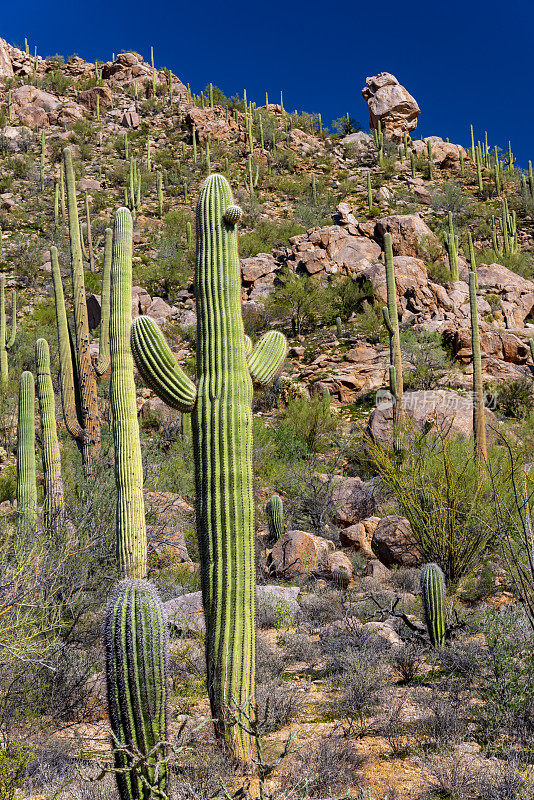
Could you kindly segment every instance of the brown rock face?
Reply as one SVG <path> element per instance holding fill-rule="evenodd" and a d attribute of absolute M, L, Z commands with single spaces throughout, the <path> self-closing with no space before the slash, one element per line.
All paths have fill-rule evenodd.
<path fill-rule="evenodd" d="M 377 128 L 380 120 L 382 129 L 390 138 L 402 139 L 404 133 L 414 130 L 417 126 L 417 118 L 421 112 L 417 102 L 392 74 L 384 72 L 374 76 L 366 78 L 366 86 L 362 91 L 362 95 L 367 102 L 370 115 L 370 124 L 372 128 Z"/>
<path fill-rule="evenodd" d="M 48 125 L 48 114 L 41 107 L 34 105 L 26 105 L 18 110 L 18 116 L 20 123 L 31 128 L 39 128 Z"/>
<path fill-rule="evenodd" d="M 328 556 L 333 550 L 334 546 L 332 542 L 303 531 L 295 530 L 288 532 L 278 540 L 268 555 L 267 566 L 275 574 L 289 578 L 301 575 L 317 573 L 323 569 L 326 564 Z"/>
<path fill-rule="evenodd" d="M 187 125 L 196 131 L 197 141 L 202 144 L 206 142 L 208 138 L 228 139 L 230 137 L 239 133 L 239 127 L 236 121 L 232 118 L 226 119 L 226 115 L 223 109 L 219 107 L 202 109 L 192 106 L 187 112 L 185 120 Z"/>
<path fill-rule="evenodd" d="M 421 555 L 413 539 L 409 522 L 404 518 L 396 516 L 390 516 L 381 519 L 375 530 L 372 541 L 372 548 L 374 552 L 386 567 L 398 566 L 411 567 L 418 566 L 421 562 Z"/>
<path fill-rule="evenodd" d="M 377 219 L 375 225 L 374 236 L 382 244 L 385 232 L 391 233 L 393 253 L 396 256 L 424 256 L 426 247 L 430 244 L 438 243 L 437 237 L 420 217 L 416 214 L 408 215 L 393 215 Z"/>
<path fill-rule="evenodd" d="M 340 541 L 342 545 L 359 551 L 364 555 L 370 558 L 374 556 L 371 546 L 372 538 L 375 530 L 381 518 L 372 516 L 342 530 L 340 533 Z"/>
<path fill-rule="evenodd" d="M 351 526 L 372 515 L 376 507 L 376 491 L 375 486 L 371 481 L 365 482 L 358 477 L 349 477 L 335 476 L 334 481 L 334 487 L 332 501 L 335 509 L 334 514 L 335 522 L 343 526 Z"/>
<path fill-rule="evenodd" d="M 12 77 L 14 73 L 10 56 L 9 56 L 7 43 L 4 39 L 0 39 L 0 78 L 5 78 Z"/>
<path fill-rule="evenodd" d="M 95 111 L 97 107 L 97 97 L 98 99 L 98 104 L 101 111 L 111 108 L 113 104 L 113 99 L 111 91 L 107 86 L 99 86 L 79 92 L 78 95 L 78 100 L 80 104 L 91 111 Z"/>

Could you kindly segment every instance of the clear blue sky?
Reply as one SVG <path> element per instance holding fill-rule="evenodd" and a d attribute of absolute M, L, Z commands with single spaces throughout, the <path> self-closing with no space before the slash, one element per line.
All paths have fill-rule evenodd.
<path fill-rule="evenodd" d="M 388 0 L 357 2 L 328 2 L 316 0 L 219 1 L 125 0 L 89 0 L 85 3 L 74 0 L 28 0 L 17 3 L 0 0 L 0 36 L 14 43 L 23 43 L 25 35 L 41 55 L 77 53 L 90 61 L 110 59 L 113 52 L 134 48 L 148 58 L 153 44 L 157 66 L 168 66 L 197 93 L 211 81 L 229 95 L 247 89 L 248 98 L 263 102 L 266 89 L 273 100 L 283 87 L 286 108 L 321 112 L 325 123 L 347 112 L 368 129 L 368 113 L 360 92 L 367 76 L 382 71 L 392 72 L 416 98 L 422 110 L 417 130 L 419 135 L 437 135 L 466 144 L 471 121 L 480 139 L 487 129 L 490 143 L 505 146 L 511 138 L 513 150 L 523 167 L 534 157 L 534 117 L 533 64 L 534 11 L 531 0 L 509 0 L 505 4 L 487 0 L 411 3 Z"/>

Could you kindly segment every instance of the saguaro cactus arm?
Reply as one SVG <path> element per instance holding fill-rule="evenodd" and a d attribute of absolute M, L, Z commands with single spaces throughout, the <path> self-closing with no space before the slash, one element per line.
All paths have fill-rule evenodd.
<path fill-rule="evenodd" d="M 110 288 L 113 236 L 113 231 L 107 227 L 105 234 L 105 243 L 104 264 L 102 278 L 101 307 L 100 337 L 99 348 L 99 355 L 97 363 L 95 367 L 95 371 L 98 376 L 102 376 L 108 369 L 110 365 L 109 331 L 110 319 Z"/>
<path fill-rule="evenodd" d="M 287 353 L 287 341 L 285 336 L 281 332 L 273 330 L 263 335 L 253 348 L 247 359 L 248 366 L 253 380 L 262 384 L 267 384 L 272 382 L 283 366 Z"/>
<path fill-rule="evenodd" d="M 115 452 L 115 479 L 117 490 L 116 525 L 118 562 L 121 575 L 133 577 L 145 577 L 147 570 L 147 549 L 143 491 L 143 475 L 132 356 L 130 345 L 130 334 L 132 310 L 131 296 L 132 282 L 132 218 L 128 209 L 120 207 L 115 216 L 113 238 L 113 254 L 111 272 L 111 303 L 110 336 L 111 363 L 110 401 L 112 412 L 112 428 Z"/>
<path fill-rule="evenodd" d="M 184 412 L 190 412 L 194 408 L 197 392 L 195 384 L 185 373 L 178 364 L 157 324 L 150 318 L 146 316 L 140 316 L 133 322 L 131 330 L 131 346 L 137 368 L 146 384 L 163 400 L 171 407 Z"/>
<path fill-rule="evenodd" d="M 83 442 L 84 432 L 80 424 L 77 414 L 75 395 L 74 372 L 73 368 L 71 347 L 61 275 L 59 265 L 57 247 L 51 246 L 52 273 L 55 298 L 60 371 L 61 394 L 64 419 L 67 430 L 76 440 Z"/>

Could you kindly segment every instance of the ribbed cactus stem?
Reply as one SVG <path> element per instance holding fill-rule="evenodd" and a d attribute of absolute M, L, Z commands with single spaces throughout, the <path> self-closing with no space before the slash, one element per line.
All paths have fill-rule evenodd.
<path fill-rule="evenodd" d="M 48 536 L 57 542 L 63 526 L 65 514 L 63 484 L 61 470 L 61 461 L 55 414 L 55 399 L 50 370 L 50 359 L 48 342 L 41 338 L 36 341 L 35 351 L 39 408 L 41 428 L 44 497 L 43 510 L 43 527 Z"/>
<path fill-rule="evenodd" d="M 384 236 L 384 253 L 386 273 L 387 305 L 383 310 L 384 321 L 388 330 L 390 342 L 390 363 L 395 369 L 395 385 L 394 424 L 400 423 L 403 417 L 403 384 L 402 363 L 396 289 L 391 235 L 387 232 Z"/>
<path fill-rule="evenodd" d="M 448 218 L 448 232 L 445 237 L 445 242 L 448 255 L 451 281 L 456 283 L 459 279 L 458 258 L 458 246 L 459 244 L 457 235 L 455 233 L 452 212 L 449 211 Z"/>
<path fill-rule="evenodd" d="M 81 420 L 84 431 L 82 450 L 83 459 L 86 471 L 90 473 L 93 454 L 100 450 L 100 430 L 96 380 L 90 357 L 90 340 L 80 236 L 74 172 L 70 148 L 65 148 L 63 152 L 67 192 L 67 198 L 73 294 L 73 301 L 78 378 L 81 410 Z"/>
<path fill-rule="evenodd" d="M 340 339 L 342 336 L 342 322 L 340 317 L 338 316 L 335 321 L 337 338 Z"/>
<path fill-rule="evenodd" d="M 98 377 L 105 374 L 109 368 L 110 364 L 110 347 L 109 340 L 111 277 L 112 254 L 113 232 L 111 228 L 107 228 L 105 232 L 105 239 L 104 262 L 102 278 L 101 303 L 101 313 L 99 347 L 99 357 L 94 369 Z"/>
<path fill-rule="evenodd" d="M 132 318 L 132 218 L 128 209 L 120 207 L 115 216 L 113 235 L 113 254 L 111 270 L 111 313 L 109 329 L 111 364 L 110 398 L 115 456 L 115 479 L 117 491 L 116 521 L 117 551 L 120 573 L 125 576 L 145 578 L 147 570 L 147 550 L 143 492 L 143 477 L 132 354 L 130 346 L 130 333 Z"/>
<path fill-rule="evenodd" d="M 8 351 L 13 347 L 16 337 L 16 293 L 13 289 L 12 296 L 11 329 L 9 338 L 7 338 L 6 313 L 5 304 L 5 278 L 2 274 L 0 277 L 0 388 L 4 390 L 8 383 L 9 374 L 8 361 Z"/>
<path fill-rule="evenodd" d="M 85 195 L 86 227 L 87 225 L 87 246 L 89 263 L 91 272 L 95 272 L 95 261 L 93 245 L 91 220 L 90 213 L 89 197 L 87 191 Z"/>
<path fill-rule="evenodd" d="M 332 577 L 335 584 L 340 591 L 345 591 L 348 589 L 350 582 L 350 576 L 347 570 L 338 567 L 333 570 Z"/>
<path fill-rule="evenodd" d="M 16 489 L 17 509 L 17 531 L 19 535 L 35 534 L 37 527 L 37 496 L 36 473 L 35 444 L 35 393 L 34 378 L 32 372 L 24 371 L 20 377 L 17 440 L 17 485 Z"/>
<path fill-rule="evenodd" d="M 475 444 L 475 457 L 478 462 L 484 462 L 487 457 L 485 412 L 483 389 L 481 355 L 476 289 L 476 275 L 470 271 L 469 278 L 469 288 L 471 323 L 472 337 L 473 367 L 473 428 Z"/>
<path fill-rule="evenodd" d="M 446 633 L 445 606 L 446 587 L 444 573 L 436 563 L 428 563 L 421 569 L 420 582 L 425 622 L 432 647 L 443 647 L 445 643 Z"/>
<path fill-rule="evenodd" d="M 284 520 L 283 502 L 281 498 L 275 494 L 270 499 L 266 505 L 267 521 L 268 523 L 269 537 L 272 541 L 276 541 L 284 535 L 286 528 Z"/>
<path fill-rule="evenodd" d="M 475 286 L 478 291 L 478 283 L 477 268 L 476 255 L 473 241 L 472 236 L 470 230 L 468 233 L 468 248 L 469 256 L 470 268 L 473 273 L 475 277 Z"/>
<path fill-rule="evenodd" d="M 154 586 L 147 581 L 134 579 L 121 581 L 107 607 L 105 623 L 106 675 L 108 705 L 118 792 L 121 800 L 151 800 L 168 797 L 169 769 L 165 762 L 167 751 L 167 654 L 168 640 L 166 616 Z M 138 758 L 152 753 L 147 759 Z"/>

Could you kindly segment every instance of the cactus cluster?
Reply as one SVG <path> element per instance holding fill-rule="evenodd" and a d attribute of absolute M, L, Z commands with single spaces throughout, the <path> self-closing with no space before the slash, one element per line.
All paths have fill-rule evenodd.
<path fill-rule="evenodd" d="M 197 332 L 196 384 L 190 380 L 177 364 L 158 328 L 145 317 L 139 317 L 132 326 L 132 350 L 140 373 L 150 387 L 169 405 L 187 413 L 191 411 L 196 485 L 196 523 L 200 549 L 202 590 L 206 624 L 206 656 L 210 702 L 217 733 L 226 739 L 236 758 L 247 762 L 252 758 L 253 742 L 245 719 L 254 709 L 255 640 L 254 583 L 254 510 L 252 486 L 252 380 L 271 381 L 280 369 L 287 352 L 286 338 L 277 332 L 266 333 L 248 355 L 241 311 L 241 280 L 236 227 L 242 212 L 235 204 L 227 180 L 221 175 L 211 174 L 202 185 L 197 207 L 197 249 L 195 279 Z"/>
<path fill-rule="evenodd" d="M 444 573 L 436 563 L 428 563 L 421 569 L 420 580 L 421 591 L 425 621 L 430 641 L 433 647 L 442 647 L 445 643 L 446 632 L 445 609 L 445 600 L 446 590 Z"/>

